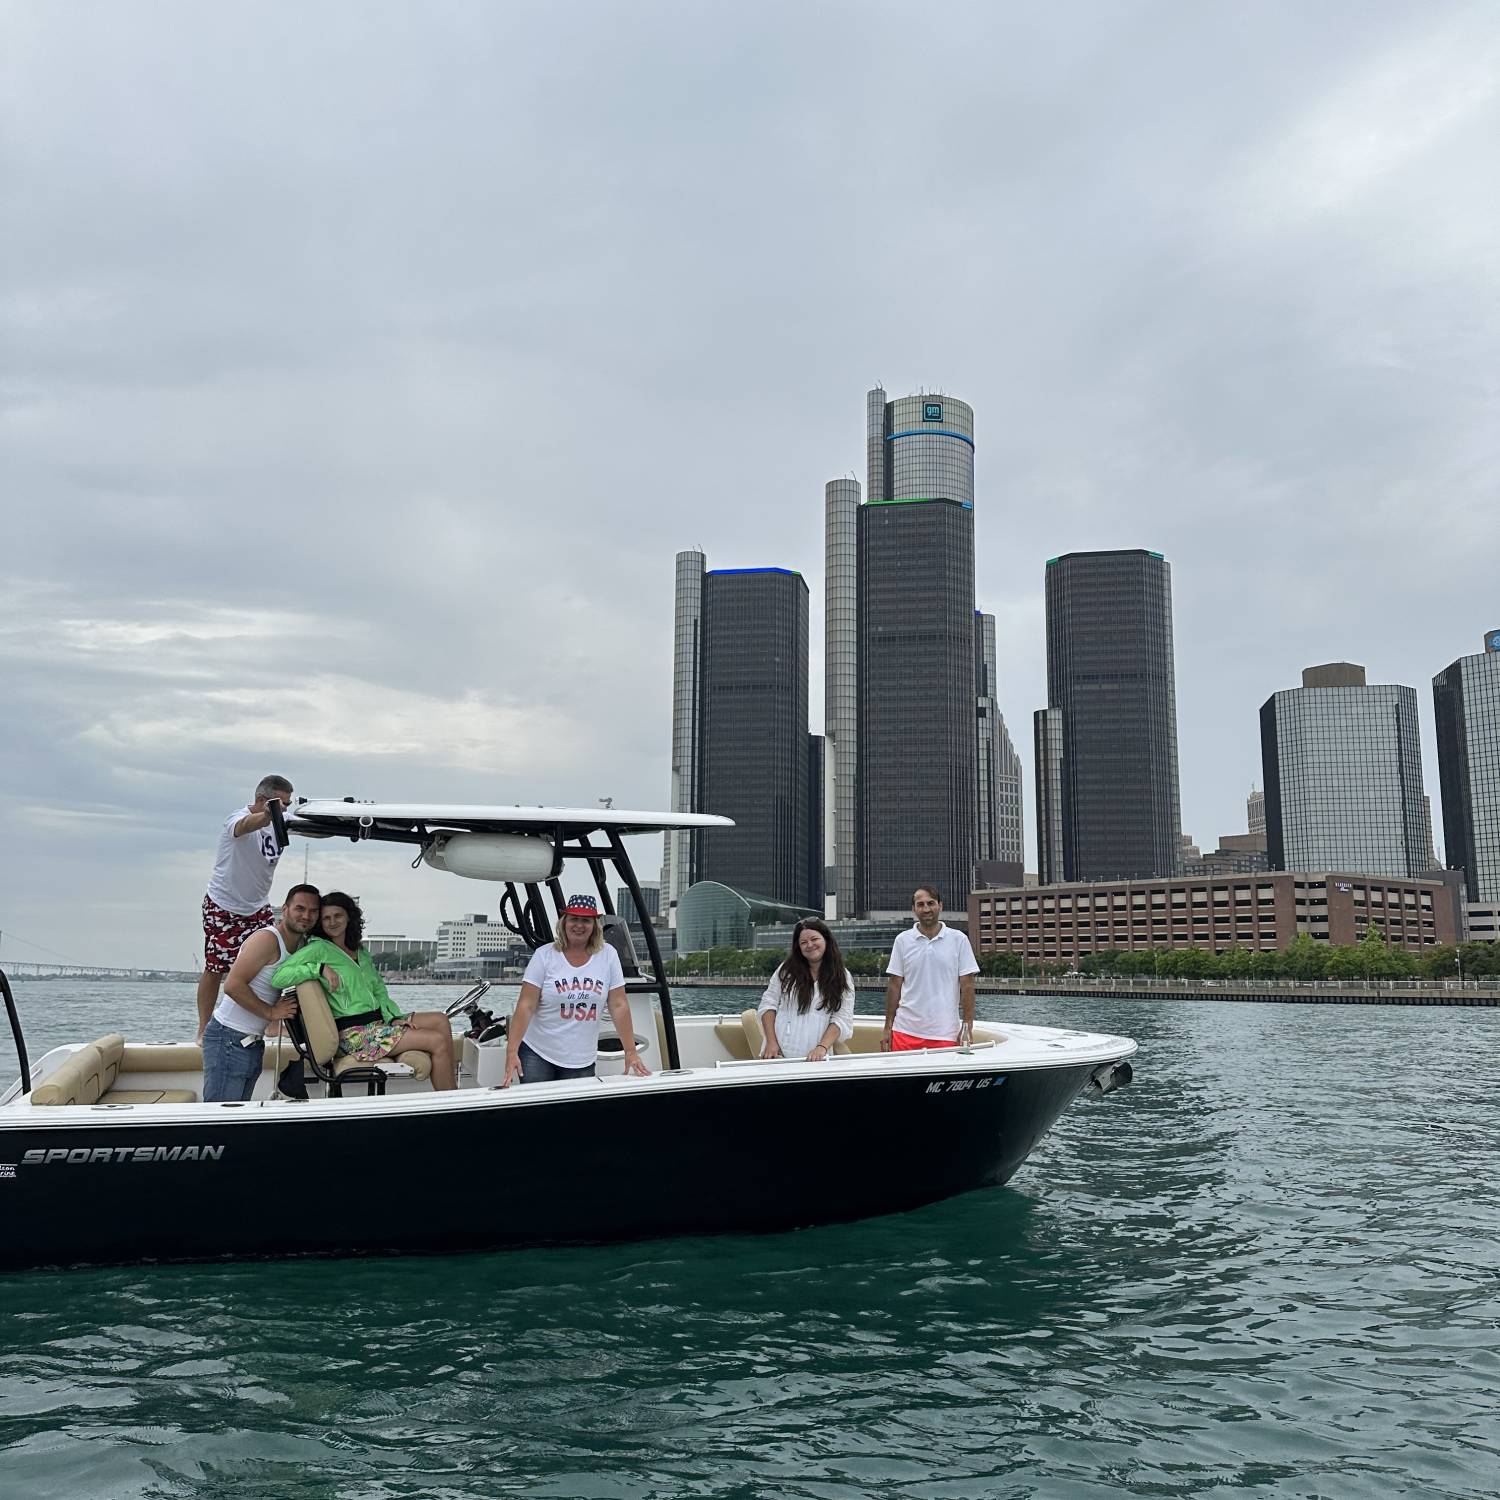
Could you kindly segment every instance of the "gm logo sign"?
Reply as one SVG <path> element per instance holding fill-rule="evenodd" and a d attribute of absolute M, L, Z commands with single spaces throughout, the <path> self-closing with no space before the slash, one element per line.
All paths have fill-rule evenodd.
<path fill-rule="evenodd" d="M 939 422 L 943 421 L 943 407 L 941 402 L 924 401 L 923 412 L 923 420 Z"/>
<path fill-rule="evenodd" d="M 1500 630 L 1488 632 L 1485 642 L 1487 651 L 1492 652 L 1500 652 Z"/>

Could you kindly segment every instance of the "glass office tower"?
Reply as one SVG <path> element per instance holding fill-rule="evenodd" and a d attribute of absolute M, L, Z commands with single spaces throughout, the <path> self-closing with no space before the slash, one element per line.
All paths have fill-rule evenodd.
<path fill-rule="evenodd" d="M 1021 758 L 1014 746 L 1003 715 L 999 713 L 997 720 L 996 784 L 998 797 L 996 858 L 1003 864 L 1012 864 L 1024 873 L 1024 796 L 1022 783 L 1023 773 Z"/>
<path fill-rule="evenodd" d="M 1034 717 L 1034 749 L 1037 831 L 1038 881 L 1043 886 L 1061 883 L 1065 880 L 1063 841 L 1063 787 L 1062 713 L 1058 707 L 1036 710 Z"/>
<path fill-rule="evenodd" d="M 825 885 L 834 898 L 834 914 L 840 918 L 854 915 L 856 898 L 855 861 L 858 695 L 857 668 L 857 528 L 861 489 L 858 480 L 843 478 L 829 481 L 825 487 L 825 681 L 823 813 L 828 877 Z"/>
<path fill-rule="evenodd" d="M 697 811 L 698 766 L 699 654 L 705 559 L 703 552 L 691 549 L 677 553 L 675 563 L 674 643 L 669 808 L 675 812 Z M 672 927 L 676 926 L 676 908 L 682 894 L 695 882 L 693 836 L 685 830 L 665 833 L 660 896 Z"/>
<path fill-rule="evenodd" d="M 694 838 L 695 876 L 773 901 L 810 906 L 810 738 L 808 730 L 809 594 L 801 574 L 779 568 L 708 570 L 703 581 L 698 684 L 697 809 L 732 817 L 735 828 L 699 831 Z"/>
<path fill-rule="evenodd" d="M 1445 848 L 1448 867 L 1464 869 L 1466 900 L 1477 903 L 1500 903 L 1500 633 L 1500 629 L 1485 635 L 1485 652 L 1460 658 L 1433 678 L 1433 687 Z"/>
<path fill-rule="evenodd" d="M 976 613 L 975 656 L 977 707 L 977 832 L 976 855 L 979 883 L 986 886 L 1020 884 L 1025 872 L 1021 822 L 1020 763 L 998 705 L 998 673 L 995 618 L 990 614 Z"/>
<path fill-rule="evenodd" d="M 1414 876 L 1426 872 L 1426 839 L 1423 826 L 1423 784 L 1416 693 L 1411 687 L 1365 684 L 1363 667 L 1338 662 L 1303 672 L 1303 687 L 1276 692 L 1260 709 L 1267 842 L 1270 867 L 1275 870 L 1330 871 L 1377 876 Z"/>
<path fill-rule="evenodd" d="M 1068 554 L 1048 561 L 1045 578 L 1049 708 L 1060 711 L 1060 747 L 1038 741 L 1039 838 L 1060 843 L 1065 881 L 1166 877 L 1176 873 L 1179 858 L 1180 818 L 1170 566 L 1160 553 L 1134 549 Z M 1059 830 L 1043 829 L 1044 777 L 1055 773 L 1060 781 L 1058 805 L 1045 811 L 1061 819 Z M 1043 748 L 1061 760 L 1049 768 L 1040 758 Z"/>
<path fill-rule="evenodd" d="M 867 396 L 867 498 L 857 517 L 857 674 L 858 694 L 855 859 L 857 913 L 907 912 L 916 883 L 937 883 L 949 910 L 963 911 L 974 872 L 977 828 L 977 767 L 973 505 L 973 412 L 967 404 L 945 396 L 922 395 L 889 401 L 878 387 Z"/>

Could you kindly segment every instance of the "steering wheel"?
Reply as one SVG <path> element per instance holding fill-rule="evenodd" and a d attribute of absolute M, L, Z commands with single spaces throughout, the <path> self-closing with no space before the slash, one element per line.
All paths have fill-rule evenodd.
<path fill-rule="evenodd" d="M 492 983 L 486 980 L 478 983 L 457 1000 L 445 1008 L 444 1016 L 451 1019 L 473 1007 L 487 992 Z"/>

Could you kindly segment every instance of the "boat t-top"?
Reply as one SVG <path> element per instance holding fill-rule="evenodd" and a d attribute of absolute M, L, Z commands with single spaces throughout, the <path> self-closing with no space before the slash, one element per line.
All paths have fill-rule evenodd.
<path fill-rule="evenodd" d="M 646 910 L 624 841 L 634 835 L 732 826 L 715 815 L 596 809 L 383 803 L 303 799 L 287 814 L 281 836 L 412 845 L 413 863 L 500 886 L 499 917 L 531 950 L 551 941 L 568 893 L 596 889 L 606 937 L 621 957 L 637 1051 L 651 1076 L 625 1076 L 620 1037 L 601 1029 L 596 1077 L 502 1088 L 506 1017 L 487 1011 L 483 984 L 447 1007 L 458 1027 L 459 1087 L 435 1093 L 422 1052 L 371 1065 L 337 1053 L 337 1030 L 319 984 L 302 984 L 294 1036 L 266 1043 L 262 1079 L 248 1102 L 202 1103 L 202 1051 L 195 1044 L 103 1036 L 53 1048 L 31 1065 L 9 985 L 0 977 L 22 1073 L 0 1098 L 0 1266 L 402 1252 L 447 1252 L 705 1233 L 774 1231 L 904 1210 L 1008 1181 L 1071 1100 L 1129 1082 L 1133 1040 L 1050 1027 L 979 1022 L 968 1044 L 915 1052 L 881 1053 L 882 1014 L 857 1015 L 852 1039 L 828 1060 L 763 1059 L 753 1011 L 677 1017 L 654 929 L 641 924 L 642 952 L 611 900 L 616 880 Z"/>

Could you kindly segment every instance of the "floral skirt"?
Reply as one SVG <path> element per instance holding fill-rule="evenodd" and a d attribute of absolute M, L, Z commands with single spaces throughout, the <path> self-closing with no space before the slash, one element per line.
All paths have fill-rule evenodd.
<path fill-rule="evenodd" d="M 382 1021 L 354 1027 L 341 1032 L 338 1051 L 366 1062 L 375 1062 L 389 1055 L 411 1025 L 409 1017 L 390 1022 Z"/>

